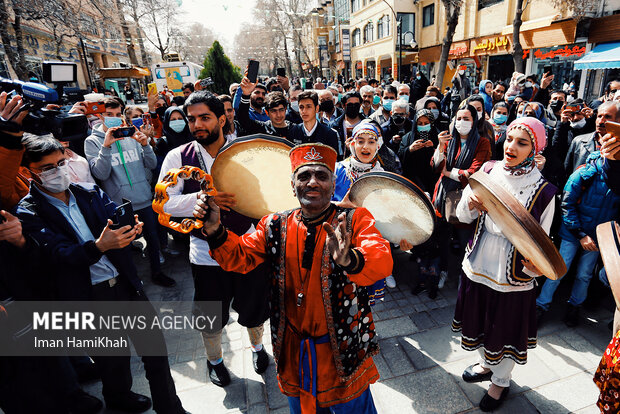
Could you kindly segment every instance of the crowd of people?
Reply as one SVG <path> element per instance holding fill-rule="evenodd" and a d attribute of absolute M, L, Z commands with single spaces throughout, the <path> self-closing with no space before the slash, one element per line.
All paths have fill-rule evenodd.
<path fill-rule="evenodd" d="M 254 370 L 263 375 L 271 361 L 263 344 L 264 322 L 270 318 L 273 352 L 281 391 L 288 397 L 291 412 L 376 412 L 369 386 L 380 377 L 371 357 L 379 352 L 371 308 L 397 283 L 392 274 L 395 250 L 407 251 L 420 270 L 410 281 L 412 294 L 435 298 L 448 279 L 458 280 L 459 290 L 452 329 L 462 334 L 462 348 L 480 353 L 478 362 L 464 369 L 464 382 L 492 381 L 479 406 L 483 412 L 498 408 L 507 396 L 514 364 L 524 365 L 561 280 L 547 280 L 528 258 L 521 255 L 487 214 L 484 202 L 468 187 L 469 176 L 483 170 L 522 204 L 555 242 L 568 269 L 575 261 L 572 291 L 566 307 L 565 324 L 576 326 L 594 276 L 600 288 L 589 291 L 595 300 L 609 292 L 609 282 L 599 256 L 596 225 L 618 218 L 620 211 L 620 138 L 608 133 L 606 122 L 620 122 L 620 80 L 609 81 L 602 97 L 588 104 L 562 89 L 552 91 L 553 75 L 529 76 L 515 72 L 509 83 L 484 80 L 474 89 L 459 67 L 449 88 L 442 90 L 418 71 L 410 84 L 364 78 L 341 83 L 321 78 L 305 82 L 280 76 L 251 81 L 246 76 L 220 96 L 201 88 L 200 83 L 183 85 L 182 95 L 148 94 L 148 111 L 133 104 L 133 93 L 104 99 L 104 112 L 89 116 L 90 135 L 82 142 L 58 140 L 51 135 L 35 135 L 14 129 L 0 130 L 0 253 L 3 265 L 0 297 L 8 315 L 12 300 L 91 301 L 148 301 L 130 251 L 137 237 L 144 236 L 152 283 L 171 289 L 179 281 L 161 271 L 167 256 L 178 256 L 188 243 L 195 302 L 219 301 L 225 325 L 232 307 L 249 334 Z M 97 413 L 103 402 L 81 390 L 80 381 L 97 378 L 103 383 L 102 395 L 108 408 L 130 412 L 185 413 L 170 372 L 167 356 L 142 356 L 152 398 L 133 393 L 129 357 L 82 356 L 76 357 L 0 357 L 0 407 L 6 412 Z M 196 181 L 181 181 L 170 189 L 165 212 L 178 219 L 196 216 L 206 221 L 204 227 L 185 238 L 160 225 L 152 208 L 154 186 L 173 168 L 195 166 L 208 173 L 222 147 L 254 133 L 287 139 L 291 144 L 292 186 L 301 208 L 254 220 L 235 212 L 236 195 L 222 192 L 207 198 Z M 437 223 L 432 237 L 420 246 L 387 243 L 376 228 L 371 213 L 349 201 L 349 188 L 361 175 L 382 170 L 403 176 L 427 194 L 436 211 Z M 215 332 L 201 332 L 207 357 L 207 376 L 214 385 L 225 387 L 232 381 L 223 359 L 222 328 Z M 20 126 L 25 114 L 21 97 L 1 93 L 0 117 Z M 135 213 L 135 225 L 116 228 L 113 222 L 115 207 L 129 200 Z M 449 263 L 456 256 L 463 266 L 460 274 L 449 273 Z M 126 126 L 136 127 L 131 137 L 119 137 L 115 132 Z M 87 103 L 77 102 L 69 112 L 87 114 Z M 4 335 L 2 340 L 27 341 L 29 336 Z M 0 315 L 0 330 L 9 327 Z M 620 318 L 615 318 L 614 333 L 620 328 Z M 161 331 L 152 341 L 165 341 Z"/>

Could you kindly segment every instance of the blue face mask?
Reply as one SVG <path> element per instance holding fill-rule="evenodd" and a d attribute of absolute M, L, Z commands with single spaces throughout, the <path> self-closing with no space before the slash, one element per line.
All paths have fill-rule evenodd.
<path fill-rule="evenodd" d="M 140 129 L 143 125 L 144 123 L 142 118 L 140 117 L 139 117 L 131 120 L 132 124 L 138 129 Z"/>
<path fill-rule="evenodd" d="M 416 79 L 420 80 L 422 78 L 420 77 L 422 76 L 418 75 L 417 74 Z"/>
<path fill-rule="evenodd" d="M 431 113 L 432 113 L 436 121 L 438 119 L 439 115 L 439 110 L 437 109 L 431 109 Z"/>
<path fill-rule="evenodd" d="M 169 127 L 174 131 L 178 133 L 182 132 L 187 124 L 186 124 L 185 120 L 181 119 L 176 119 L 178 120 L 173 120 L 169 122 Z"/>
<path fill-rule="evenodd" d="M 337 101 L 340 102 L 341 102 L 342 97 L 343 95 L 342 93 L 338 93 L 338 96 Z"/>
<path fill-rule="evenodd" d="M 496 113 L 493 118 L 494 122 L 498 125 L 500 125 L 504 124 L 507 120 L 507 115 L 503 114 Z"/>
<path fill-rule="evenodd" d="M 122 126 L 122 118 L 118 117 L 104 117 L 104 125 L 108 128 L 118 127 Z"/>
<path fill-rule="evenodd" d="M 381 98 L 377 95 L 376 94 L 373 98 L 373 105 L 377 105 L 381 103 Z"/>
<path fill-rule="evenodd" d="M 407 102 L 409 102 L 409 95 L 401 95 L 400 97 L 399 95 L 399 99 L 403 100 Z"/>
<path fill-rule="evenodd" d="M 391 112 L 392 108 L 392 105 L 394 101 L 393 99 L 384 99 L 383 102 L 383 109 L 389 112 Z"/>
<path fill-rule="evenodd" d="M 429 132 L 431 129 L 431 124 L 426 124 L 428 125 L 417 125 L 416 127 L 418 132 Z"/>

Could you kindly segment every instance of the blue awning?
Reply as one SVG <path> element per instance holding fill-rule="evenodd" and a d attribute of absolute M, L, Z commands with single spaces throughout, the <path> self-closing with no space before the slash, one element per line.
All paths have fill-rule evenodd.
<path fill-rule="evenodd" d="M 595 46 L 593 50 L 589 52 L 580 59 L 574 62 L 574 69 L 580 70 L 587 69 L 605 69 L 620 68 L 620 42 L 613 42 L 611 43 L 606 43 Z"/>

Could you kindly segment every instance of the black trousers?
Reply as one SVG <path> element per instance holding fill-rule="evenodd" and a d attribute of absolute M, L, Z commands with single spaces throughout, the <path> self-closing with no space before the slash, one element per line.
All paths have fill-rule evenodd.
<path fill-rule="evenodd" d="M 171 374 L 167 355 L 163 356 L 142 356 L 146 377 L 149 383 L 154 410 L 159 414 L 171 414 L 184 413 L 181 402 L 176 394 L 175 386 Z M 103 386 L 103 396 L 106 401 L 131 390 L 132 384 L 132 376 L 130 366 L 130 355 L 125 356 L 92 356 L 100 372 Z M 118 282 L 114 287 L 110 287 L 106 282 L 93 287 L 94 301 L 143 301 L 144 307 L 155 314 L 156 312 L 144 294 L 135 292 L 130 283 L 121 276 Z M 165 340 L 161 330 L 150 331 L 147 339 L 144 335 L 137 336 L 128 331 L 128 336 L 139 355 L 142 348 L 153 341 L 161 341 L 165 348 Z"/>
<path fill-rule="evenodd" d="M 269 314 L 268 298 L 269 294 L 269 279 L 268 268 L 267 264 L 261 264 L 257 268 L 246 274 L 224 271 L 220 266 L 204 266 L 191 264 L 195 288 L 194 301 L 221 301 L 221 307 L 223 328 L 228 321 L 230 305 L 239 315 L 238 322 L 245 327 L 251 328 L 259 326 L 268 318 Z"/>

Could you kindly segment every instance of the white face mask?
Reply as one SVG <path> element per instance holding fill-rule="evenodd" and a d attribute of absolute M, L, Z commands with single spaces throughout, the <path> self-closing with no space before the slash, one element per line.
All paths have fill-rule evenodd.
<path fill-rule="evenodd" d="M 63 192 L 69 188 L 71 181 L 69 174 L 68 166 L 65 161 L 65 164 L 57 166 L 57 167 L 50 170 L 39 173 L 38 176 L 41 181 L 41 185 L 47 190 L 52 193 L 59 193 Z"/>
<path fill-rule="evenodd" d="M 578 129 L 580 129 L 584 127 L 586 123 L 586 122 L 585 118 L 575 122 L 570 122 L 570 124 L 571 128 Z"/>
<path fill-rule="evenodd" d="M 468 135 L 472 128 L 472 126 L 473 122 L 464 120 L 460 119 L 462 120 L 456 120 L 455 123 L 455 127 L 459 134 L 464 135 Z"/>
<path fill-rule="evenodd" d="M 464 76 L 465 71 L 463 70 L 459 70 L 458 74 L 462 76 L 463 74 Z"/>
<path fill-rule="evenodd" d="M 478 120 L 485 119 L 484 112 L 482 111 L 477 111 L 478 119 Z"/>
<path fill-rule="evenodd" d="M 298 101 L 294 101 L 290 103 L 291 110 L 292 108 L 295 112 L 299 112 L 299 103 Z"/>

